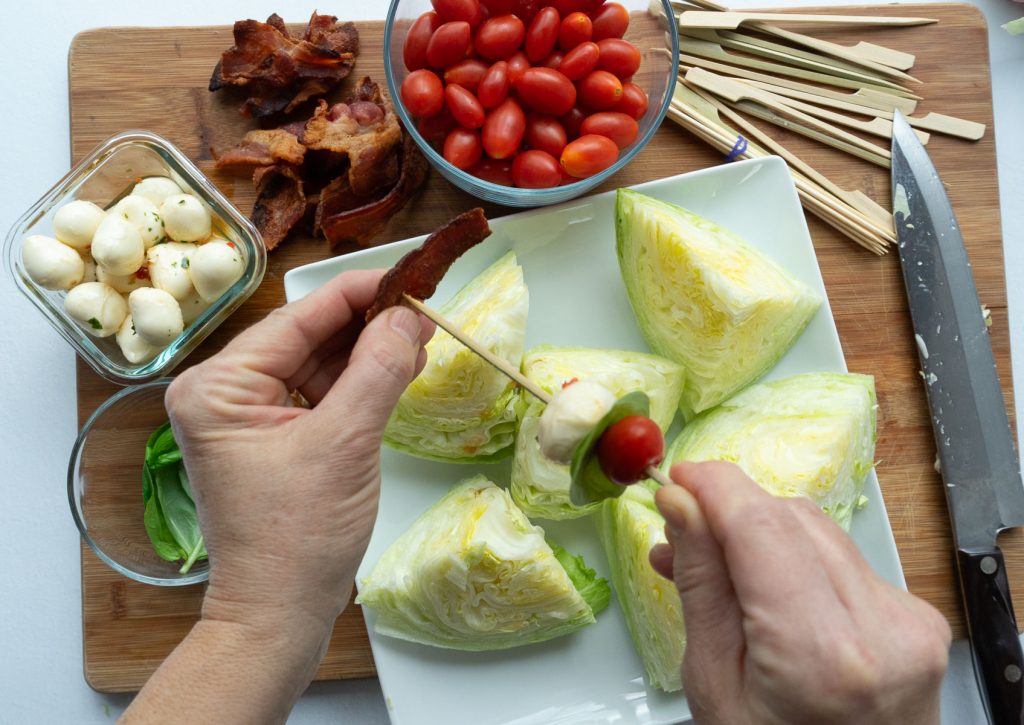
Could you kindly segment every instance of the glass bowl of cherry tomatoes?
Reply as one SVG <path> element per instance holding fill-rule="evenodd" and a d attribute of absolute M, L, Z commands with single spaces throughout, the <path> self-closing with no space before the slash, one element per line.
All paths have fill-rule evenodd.
<path fill-rule="evenodd" d="M 451 183 L 480 198 L 508 206 L 527 207 L 563 202 L 591 190 L 628 163 L 648 142 L 667 113 L 678 72 L 679 41 L 670 0 L 531 0 L 392 0 L 385 25 L 385 71 L 392 100 L 403 123 L 434 167 Z"/>

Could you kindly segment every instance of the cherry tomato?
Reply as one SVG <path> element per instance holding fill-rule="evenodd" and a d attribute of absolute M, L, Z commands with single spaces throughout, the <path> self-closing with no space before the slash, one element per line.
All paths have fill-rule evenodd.
<path fill-rule="evenodd" d="M 508 186 L 513 186 L 511 172 L 512 163 L 506 160 L 497 160 L 486 157 L 484 157 L 474 166 L 467 171 L 471 174 L 488 182 Z"/>
<path fill-rule="evenodd" d="M 628 485 L 647 477 L 645 472 L 648 467 L 660 464 L 664 456 L 664 440 L 660 429 L 654 421 L 645 416 L 635 415 L 625 417 L 607 428 L 598 442 L 597 450 L 600 466 L 609 479 L 619 484 Z"/>
<path fill-rule="evenodd" d="M 411 72 L 403 81 L 400 90 L 402 101 L 409 113 L 416 117 L 429 117 L 439 112 L 444 105 L 444 95 L 440 78 L 430 70 L 422 69 Z"/>
<path fill-rule="evenodd" d="M 581 43 L 590 41 L 592 32 L 592 22 L 588 16 L 581 12 L 575 12 L 570 14 L 563 19 L 559 29 L 558 43 L 560 48 L 565 51 L 569 51 Z"/>
<path fill-rule="evenodd" d="M 481 0 L 481 5 L 485 12 L 489 13 L 490 18 L 502 15 L 512 14 L 516 14 L 520 4 L 518 0 Z"/>
<path fill-rule="evenodd" d="M 454 21 L 440 25 L 431 37 L 426 49 L 426 58 L 429 65 L 435 68 L 446 68 L 455 64 L 464 59 L 470 46 L 471 31 L 469 23 L 462 21 Z"/>
<path fill-rule="evenodd" d="M 525 142 L 529 148 L 543 151 L 557 159 L 567 143 L 567 137 L 566 130 L 557 119 L 539 114 L 529 114 L 526 119 Z"/>
<path fill-rule="evenodd" d="M 450 131 L 458 125 L 446 107 L 441 110 L 441 111 L 429 117 L 421 118 L 417 124 L 417 129 L 423 138 L 432 143 L 442 143 Z"/>
<path fill-rule="evenodd" d="M 488 69 L 488 65 L 482 61 L 475 59 L 467 59 L 457 63 L 446 70 L 444 74 L 444 84 L 456 84 L 473 93 L 477 92 L 479 84 Z"/>
<path fill-rule="evenodd" d="M 558 39 L 559 29 L 561 20 L 557 10 L 552 7 L 545 7 L 539 11 L 530 24 L 526 32 L 524 49 L 527 57 L 532 63 L 536 63 L 550 54 Z"/>
<path fill-rule="evenodd" d="M 426 49 L 432 35 L 440 25 L 440 21 L 436 13 L 428 11 L 422 14 L 411 26 L 403 47 L 403 57 L 406 68 L 411 71 L 418 70 L 427 67 Z"/>
<path fill-rule="evenodd" d="M 549 68 L 530 68 L 522 73 L 513 86 L 524 104 L 537 112 L 557 116 L 567 113 L 576 102 L 576 90 L 572 83 L 560 72 Z"/>
<path fill-rule="evenodd" d="M 560 165 L 556 158 L 544 151 L 538 150 L 527 150 L 517 155 L 513 162 L 511 172 L 513 182 L 519 188 L 547 188 L 558 186 L 562 177 Z"/>
<path fill-rule="evenodd" d="M 560 157 L 560 163 L 568 174 L 576 178 L 585 178 L 593 175 L 612 165 L 618 159 L 618 148 L 613 141 L 604 136 L 591 134 L 583 135 L 571 142 L 564 148 Z"/>
<path fill-rule="evenodd" d="M 522 20 L 514 15 L 506 15 L 491 18 L 484 22 L 477 31 L 474 46 L 476 51 L 481 57 L 494 61 L 507 58 L 515 52 L 523 42 L 525 34 L 525 27 Z"/>
<path fill-rule="evenodd" d="M 481 8 L 479 0 L 431 0 L 431 4 L 442 22 L 464 21 L 475 27 L 481 21 Z"/>
<path fill-rule="evenodd" d="M 588 41 L 578 45 L 565 55 L 558 69 L 571 81 L 576 81 L 584 77 L 596 68 L 601 53 L 596 43 Z"/>
<path fill-rule="evenodd" d="M 649 103 L 647 94 L 644 90 L 634 83 L 628 82 L 622 86 L 622 96 L 619 102 L 614 108 L 614 110 L 624 113 L 638 120 L 644 116 L 647 111 Z"/>
<path fill-rule="evenodd" d="M 513 98 L 508 98 L 488 114 L 483 127 L 482 136 L 483 146 L 488 155 L 495 159 L 504 159 L 512 157 L 519 149 L 525 130 L 525 116 L 519 104 Z"/>
<path fill-rule="evenodd" d="M 524 71 L 531 67 L 529 60 L 523 52 L 520 51 L 515 53 L 507 59 L 509 79 L 513 86 Z"/>
<path fill-rule="evenodd" d="M 597 41 L 609 38 L 623 38 L 629 24 L 629 12 L 620 4 L 612 2 L 600 7 L 594 14 L 592 18 L 593 24 L 592 40 Z"/>
<path fill-rule="evenodd" d="M 639 68 L 641 61 L 641 54 L 635 46 L 627 41 L 616 38 L 603 39 L 597 43 L 600 49 L 600 57 L 598 63 L 598 67 L 611 73 L 621 78 L 631 77 Z"/>
<path fill-rule="evenodd" d="M 563 18 L 575 12 L 590 12 L 600 4 L 601 0 L 554 0 L 553 4 Z"/>
<path fill-rule="evenodd" d="M 595 70 L 578 82 L 577 89 L 580 99 L 584 106 L 594 110 L 604 110 L 612 108 L 622 98 L 622 85 L 616 76 L 604 70 Z"/>
<path fill-rule="evenodd" d="M 508 94 L 510 86 L 508 63 L 504 61 L 498 61 L 491 66 L 484 75 L 479 84 L 477 91 L 477 96 L 483 107 L 488 109 L 496 106 L 504 100 Z"/>
<path fill-rule="evenodd" d="M 554 51 L 545 58 L 540 64 L 541 67 L 549 68 L 554 70 L 558 70 L 565 56 L 559 51 Z"/>
<path fill-rule="evenodd" d="M 483 125 L 485 118 L 484 108 L 473 94 L 461 86 L 454 84 L 450 84 L 445 88 L 444 93 L 446 104 L 454 119 L 461 125 L 469 129 L 476 129 Z"/>
<path fill-rule="evenodd" d="M 586 118 L 581 124 L 580 133 L 584 135 L 592 133 L 610 138 L 621 150 L 634 141 L 638 133 L 638 125 L 635 119 L 625 113 L 617 112 L 598 112 Z"/>
<path fill-rule="evenodd" d="M 443 157 L 454 166 L 463 170 L 468 169 L 479 161 L 483 151 L 479 132 L 460 127 L 452 130 L 445 139 L 443 147 Z"/>
<path fill-rule="evenodd" d="M 566 130 L 568 138 L 575 138 L 579 135 L 581 125 L 587 114 L 577 106 L 576 106 L 558 120 Z"/>

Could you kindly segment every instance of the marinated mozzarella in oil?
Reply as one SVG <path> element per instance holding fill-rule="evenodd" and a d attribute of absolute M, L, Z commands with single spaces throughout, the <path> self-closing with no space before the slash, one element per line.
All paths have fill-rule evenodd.
<path fill-rule="evenodd" d="M 200 242 L 205 240 L 210 236 L 212 227 L 212 217 L 210 212 L 196 197 L 186 194 L 178 194 L 167 197 L 160 207 L 159 213 L 164 225 L 165 234 L 173 241 L 186 242 Z"/>
<path fill-rule="evenodd" d="M 118 215 L 106 215 L 98 227 L 92 241 L 91 253 L 97 264 L 110 274 L 120 276 L 132 274 L 142 265 L 145 255 L 145 249 L 142 238 L 136 226 Z"/>
<path fill-rule="evenodd" d="M 167 292 L 177 300 L 181 300 L 188 296 L 193 290 L 193 285 L 189 272 L 191 263 L 190 259 L 198 249 L 197 245 L 188 243 L 168 242 L 151 247 L 147 253 L 147 263 L 152 286 Z"/>
<path fill-rule="evenodd" d="M 135 328 L 132 315 L 128 314 L 117 331 L 115 339 L 125 358 L 132 364 L 142 364 L 152 359 L 161 351 L 161 347 L 152 345 L 139 335 Z"/>
<path fill-rule="evenodd" d="M 120 293 L 127 295 L 137 288 L 152 286 L 150 281 L 144 274 L 140 276 L 139 271 L 126 275 L 111 275 L 103 266 L 96 266 L 94 273 L 97 281 L 107 284 Z"/>
<path fill-rule="evenodd" d="M 81 252 L 88 248 L 99 225 L 106 215 L 104 211 L 94 203 L 82 200 L 76 200 L 62 206 L 56 211 L 53 221 L 54 234 L 59 241 Z"/>
<path fill-rule="evenodd" d="M 594 382 L 583 380 L 570 383 L 556 393 L 541 415 L 538 436 L 540 447 L 545 456 L 558 463 L 569 464 L 576 447 L 613 406 L 616 397 L 604 387 Z"/>
<path fill-rule="evenodd" d="M 53 290 L 67 290 L 80 283 L 85 275 L 85 266 L 82 258 L 77 251 L 55 239 L 42 235 L 32 235 L 23 240 L 22 247 L 22 258 L 27 274 L 40 286 Z"/>
<path fill-rule="evenodd" d="M 241 254 L 233 243 L 218 239 L 199 246 L 191 257 L 188 269 L 193 285 L 201 298 L 208 302 L 212 302 L 223 294 L 242 276 L 244 264 Z"/>
<path fill-rule="evenodd" d="M 128 298 L 128 304 L 136 331 L 146 342 L 163 348 L 183 332 L 184 326 L 181 309 L 177 301 L 166 291 L 154 288 L 143 288 L 133 291 Z"/>
<path fill-rule="evenodd" d="M 81 323 L 88 333 L 97 337 L 108 337 L 115 334 L 128 313 L 128 306 L 121 294 L 108 285 L 101 282 L 89 282 L 78 285 L 70 290 L 65 299 L 65 309 L 69 315 Z"/>
<path fill-rule="evenodd" d="M 154 203 L 145 197 L 136 195 L 128 195 L 119 201 L 111 210 L 111 214 L 117 215 L 136 226 L 146 249 L 151 247 L 165 237 L 163 226 L 157 207 Z"/>
<path fill-rule="evenodd" d="M 159 208 L 167 197 L 184 193 L 182 188 L 170 178 L 154 176 L 141 179 L 135 184 L 129 196 L 140 196 L 147 199 L 155 206 Z"/>
<path fill-rule="evenodd" d="M 186 326 L 190 324 L 202 314 L 205 310 L 209 308 L 211 303 L 202 299 L 193 288 L 190 293 L 182 299 L 179 300 L 183 321 Z"/>

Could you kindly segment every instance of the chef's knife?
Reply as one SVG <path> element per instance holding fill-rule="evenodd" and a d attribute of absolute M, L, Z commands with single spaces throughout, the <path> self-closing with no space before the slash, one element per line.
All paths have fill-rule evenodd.
<path fill-rule="evenodd" d="M 1001 530 L 1024 524 L 1024 489 L 985 321 L 960 230 L 943 185 L 931 161 L 903 115 L 896 110 L 892 141 L 892 174 L 893 206 L 898 247 L 955 541 L 960 586 L 977 678 L 992 721 L 997 725 L 1024 723 L 1024 661 L 1002 556 L 995 539 Z"/>

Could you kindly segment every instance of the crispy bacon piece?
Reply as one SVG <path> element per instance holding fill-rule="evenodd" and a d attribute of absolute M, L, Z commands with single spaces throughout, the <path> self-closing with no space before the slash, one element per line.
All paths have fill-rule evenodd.
<path fill-rule="evenodd" d="M 303 188 L 303 183 L 297 167 L 287 164 L 278 164 L 259 168 L 254 172 L 254 182 L 258 195 L 252 211 L 252 221 L 260 232 L 267 251 L 273 250 L 301 220 L 307 211 L 307 200 Z"/>
<path fill-rule="evenodd" d="M 398 213 L 423 185 L 429 166 L 410 135 L 406 134 L 401 151 L 399 180 L 390 191 L 380 199 L 367 203 L 361 200 L 353 193 L 349 184 L 350 175 L 340 176 L 321 191 L 320 200 L 316 213 L 315 227 L 321 229 L 332 248 L 344 242 L 354 242 L 363 246 L 376 234 L 384 229 L 391 217 Z"/>
<path fill-rule="evenodd" d="M 249 131 L 238 145 L 222 154 L 216 161 L 216 169 L 231 168 L 251 169 L 258 166 L 270 166 L 281 162 L 297 166 L 302 164 L 307 148 L 300 143 L 297 135 L 284 128 L 279 129 L 260 129 Z"/>
<path fill-rule="evenodd" d="M 430 235 L 420 247 L 406 254 L 381 279 L 376 298 L 366 313 L 367 323 L 387 308 L 400 304 L 405 294 L 420 300 L 426 299 L 433 295 L 437 285 L 454 262 L 464 253 L 490 235 L 489 225 L 481 208 L 475 208 L 456 217 Z"/>
<path fill-rule="evenodd" d="M 290 110 L 303 101 L 331 90 L 350 73 L 358 50 L 358 32 L 351 23 L 338 24 L 336 17 L 313 12 L 303 38 L 297 39 L 289 34 L 281 18 L 275 14 L 264 23 L 254 20 L 237 21 L 233 29 L 235 45 L 224 52 L 211 77 L 209 91 L 215 91 L 229 85 L 245 86 L 251 93 L 241 109 L 242 114 L 262 117 L 284 110 Z"/>

